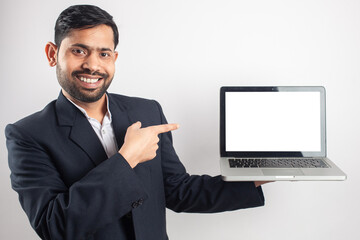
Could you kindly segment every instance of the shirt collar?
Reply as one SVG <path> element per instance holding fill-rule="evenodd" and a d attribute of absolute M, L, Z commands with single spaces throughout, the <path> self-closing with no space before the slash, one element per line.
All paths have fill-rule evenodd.
<path fill-rule="evenodd" d="M 107 111 L 104 117 L 105 118 L 103 119 L 108 118 L 109 122 L 113 121 L 112 120 L 112 117 L 109 106 L 109 99 L 107 94 L 105 94 L 106 97 Z M 79 106 L 70 99 L 66 97 L 69 101 L 83 113 L 88 120 L 94 118 L 89 117 L 86 111 L 86 110 Z"/>

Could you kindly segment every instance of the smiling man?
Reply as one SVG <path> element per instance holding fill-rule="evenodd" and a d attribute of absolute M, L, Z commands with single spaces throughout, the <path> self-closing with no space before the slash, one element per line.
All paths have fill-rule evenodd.
<path fill-rule="evenodd" d="M 98 109 L 98 106 L 102 106 L 102 111 L 96 119 L 102 121 L 101 117 L 106 109 L 105 101 L 106 97 L 105 93 L 111 83 L 114 76 L 115 68 L 115 64 L 118 54 L 115 50 L 114 34 L 112 28 L 104 24 L 91 27 L 86 26 L 79 29 L 72 29 L 65 37 L 61 38 L 61 41 L 56 38 L 57 45 L 50 42 L 47 44 L 45 49 L 50 66 L 57 66 L 56 70 L 58 81 L 63 91 L 64 96 L 80 106 L 86 108 Z M 57 28 L 65 24 L 58 20 Z M 98 103 L 92 108 L 93 103 Z"/>
<path fill-rule="evenodd" d="M 103 97 L 113 78 L 115 70 L 114 63 L 118 55 L 114 50 L 114 41 L 108 36 L 112 36 L 112 28 L 106 25 L 100 25 L 92 28 L 79 30 L 72 30 L 68 36 L 61 41 L 61 49 L 57 49 L 57 46 L 52 43 L 46 44 L 46 50 L 50 63 L 53 65 L 57 64 L 57 77 L 60 85 L 66 93 L 66 97 L 76 99 L 80 102 L 95 102 L 99 100 Z M 98 46 L 100 42 L 103 46 Z M 58 55 L 59 60 L 56 59 Z"/>
<path fill-rule="evenodd" d="M 205 213 L 227 211 L 264 205 L 264 197 L 259 183 L 249 182 L 230 183 L 221 181 L 221 177 L 189 175 L 175 153 L 170 131 L 178 129 L 178 124 L 168 124 L 160 106 L 156 101 L 113 94 L 106 92 L 115 74 L 115 64 L 118 54 L 115 50 L 118 43 L 118 30 L 111 16 L 103 10 L 95 6 L 85 5 L 70 6 L 62 12 L 57 20 L 55 28 L 55 43 L 48 42 L 45 49 L 50 66 L 56 67 L 58 81 L 62 89 L 57 100 L 52 101 L 42 110 L 6 127 L 6 132 L 12 187 L 19 195 L 20 202 L 33 228 L 42 239 L 65 239 L 69 240 L 90 239 L 95 240 L 130 239 L 163 240 L 168 239 L 166 231 L 165 207 L 177 212 L 192 212 Z"/>

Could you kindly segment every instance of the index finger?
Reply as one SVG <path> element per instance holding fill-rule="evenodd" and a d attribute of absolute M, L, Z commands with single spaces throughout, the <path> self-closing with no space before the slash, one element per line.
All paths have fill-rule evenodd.
<path fill-rule="evenodd" d="M 179 124 L 162 124 L 160 125 L 156 125 L 148 127 L 149 128 L 153 129 L 157 134 L 165 133 L 171 131 L 175 130 L 179 128 Z"/>

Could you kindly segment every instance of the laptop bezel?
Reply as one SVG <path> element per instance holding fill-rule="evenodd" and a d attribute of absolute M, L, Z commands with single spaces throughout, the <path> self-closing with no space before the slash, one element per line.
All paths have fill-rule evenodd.
<path fill-rule="evenodd" d="M 326 97 L 325 88 L 321 86 L 240 86 L 223 86 L 220 90 L 220 153 L 221 157 L 255 158 L 259 158 L 286 157 L 326 157 L 326 101 Z M 225 99 L 226 92 L 320 92 L 321 117 L 320 115 L 321 123 L 321 151 L 313 152 L 260 152 L 238 151 L 226 151 L 226 131 L 225 127 L 226 117 L 226 110 L 225 106 L 226 102 L 226 97 Z"/>

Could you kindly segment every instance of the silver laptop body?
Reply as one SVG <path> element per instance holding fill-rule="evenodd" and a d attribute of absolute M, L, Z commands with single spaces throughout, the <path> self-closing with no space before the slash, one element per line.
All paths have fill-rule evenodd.
<path fill-rule="evenodd" d="M 326 117 L 325 88 L 314 86 L 303 87 L 289 86 L 279 87 L 221 87 L 220 92 L 220 149 L 221 157 L 220 162 L 222 178 L 226 181 L 275 181 L 324 180 L 346 180 L 346 174 L 342 171 L 331 161 L 326 157 Z"/>

